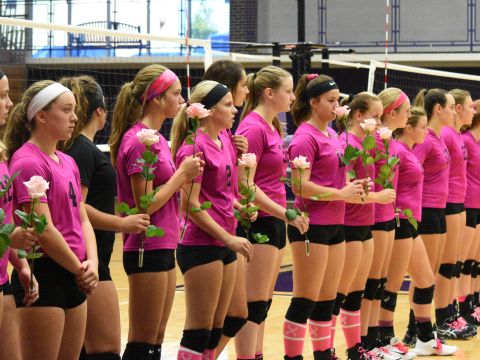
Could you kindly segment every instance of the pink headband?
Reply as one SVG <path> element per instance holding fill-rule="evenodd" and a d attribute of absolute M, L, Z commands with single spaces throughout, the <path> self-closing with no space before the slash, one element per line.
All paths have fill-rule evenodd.
<path fill-rule="evenodd" d="M 403 92 L 402 91 L 396 101 L 388 106 L 384 109 L 383 114 L 386 114 L 398 108 L 407 100 L 408 100 L 408 96 Z"/>
<path fill-rule="evenodd" d="M 178 78 L 176 74 L 172 70 L 167 69 L 151 83 L 146 94 L 146 98 L 145 102 L 150 101 L 155 98 L 169 88 Z M 145 93 L 140 99 L 141 103 L 144 103 Z"/>

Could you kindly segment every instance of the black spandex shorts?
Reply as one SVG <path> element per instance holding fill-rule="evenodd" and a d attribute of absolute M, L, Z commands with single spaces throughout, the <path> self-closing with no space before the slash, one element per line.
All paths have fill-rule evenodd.
<path fill-rule="evenodd" d="M 269 240 L 268 242 L 264 243 L 264 245 L 269 245 L 277 247 L 279 249 L 283 249 L 286 244 L 286 226 L 284 221 L 274 217 L 261 217 L 251 224 L 250 234 L 256 233 L 260 233 L 268 236 Z M 242 226 L 238 225 L 236 231 L 237 235 L 242 237 L 246 237 L 246 234 Z M 249 240 L 252 244 L 258 244 L 250 235 Z"/>
<path fill-rule="evenodd" d="M 419 236 L 419 234 L 417 230 L 410 223 L 407 219 L 402 219 L 401 217 L 400 222 L 400 227 L 396 227 L 395 232 L 395 240 L 398 240 L 412 238 L 414 239 Z"/>
<path fill-rule="evenodd" d="M 109 265 L 111 257 L 111 253 L 98 253 L 98 260 L 99 262 L 98 267 L 99 277 L 99 281 L 110 281 L 112 280 L 110 272 Z"/>
<path fill-rule="evenodd" d="M 393 219 L 391 220 L 390 220 L 382 222 L 378 222 L 373 225 L 372 228 L 373 231 L 384 231 L 389 232 L 395 230 L 396 226 L 396 221 L 397 220 Z"/>
<path fill-rule="evenodd" d="M 176 252 L 177 262 L 182 273 L 183 274 L 194 267 L 206 264 L 216 261 L 222 261 L 224 265 L 227 265 L 234 262 L 237 258 L 236 253 L 227 247 L 218 246 L 198 245 L 199 246 L 183 245 L 179 244 Z"/>
<path fill-rule="evenodd" d="M 446 204 L 445 215 L 453 215 L 458 214 L 466 210 L 463 203 L 448 203 Z"/>
<path fill-rule="evenodd" d="M 39 297 L 37 301 L 30 306 L 35 307 L 57 307 L 63 309 L 69 309 L 74 308 L 82 304 L 86 299 L 86 295 L 78 287 L 75 280 L 75 276 L 48 257 L 42 258 L 35 259 L 34 272 L 35 277 L 39 285 Z M 16 270 L 12 271 L 11 284 L 17 307 L 24 307 L 23 301 L 25 294 L 24 289 L 21 284 Z"/>
<path fill-rule="evenodd" d="M 476 228 L 477 225 L 480 224 L 480 209 L 478 208 L 467 208 L 466 211 L 466 225 L 469 227 Z"/>
<path fill-rule="evenodd" d="M 422 220 L 418 228 L 418 232 L 421 234 L 442 234 L 446 233 L 447 228 L 446 227 L 446 220 L 445 209 L 441 208 L 422 208 Z"/>
<path fill-rule="evenodd" d="M 157 250 L 145 250 L 143 258 L 143 266 L 139 268 L 139 255 L 138 251 L 125 251 L 123 254 L 123 263 L 124 269 L 127 275 L 138 273 L 155 272 L 160 272 L 169 271 L 175 268 L 175 258 L 173 249 L 159 249 Z"/>
<path fill-rule="evenodd" d="M 369 225 L 367 226 L 344 226 L 345 242 L 361 241 L 363 242 L 373 238 L 372 237 L 371 226 Z"/>
<path fill-rule="evenodd" d="M 310 224 L 307 234 L 310 243 L 316 244 L 329 245 L 335 245 L 341 243 L 345 241 L 345 235 L 343 229 L 343 225 L 314 225 Z M 305 241 L 305 234 L 302 235 L 297 228 L 291 225 L 288 225 L 287 230 L 288 236 L 290 243 L 302 241 Z"/>

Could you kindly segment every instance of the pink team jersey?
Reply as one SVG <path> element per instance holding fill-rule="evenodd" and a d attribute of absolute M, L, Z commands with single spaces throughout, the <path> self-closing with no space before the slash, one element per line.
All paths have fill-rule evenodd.
<path fill-rule="evenodd" d="M 422 207 L 427 208 L 445 208 L 447 202 L 449 187 L 448 189 L 449 180 L 450 156 L 442 136 L 437 136 L 433 129 L 428 129 L 428 133 L 423 143 L 414 145 L 413 152 L 417 157 L 424 168 L 424 179 L 423 188 Z"/>
<path fill-rule="evenodd" d="M 55 151 L 59 161 L 57 162 L 48 156 L 35 145 L 31 143 L 26 143 L 14 153 L 10 163 L 10 173 L 20 172 L 14 181 L 14 192 L 13 205 L 15 209 L 22 209 L 22 205 L 31 201 L 27 188 L 23 183 L 29 181 L 32 176 L 37 175 L 43 177 L 49 184 L 49 189 L 46 193 L 46 197 L 40 198 L 40 202 L 48 204 L 53 224 L 62 235 L 68 245 L 81 262 L 86 258 L 86 251 L 80 215 L 80 204 L 82 200 L 79 170 L 74 160 L 69 156 L 59 151 Z M 19 219 L 15 219 L 19 225 Z"/>
<path fill-rule="evenodd" d="M 450 155 L 451 160 L 449 174 L 449 182 L 447 203 L 464 203 L 466 191 L 466 178 L 467 158 L 467 154 L 461 133 L 456 131 L 455 129 L 449 126 L 445 126 L 441 132 L 442 138 L 443 138 Z"/>
<path fill-rule="evenodd" d="M 375 203 L 375 223 L 377 223 L 389 221 L 395 218 L 394 205 L 390 203 L 388 204 L 381 204 Z M 378 152 L 385 153 L 385 146 L 377 131 L 375 134 L 376 145 L 376 149 L 374 151 L 374 157 Z M 397 142 L 392 139 L 389 142 L 389 157 L 398 157 Z M 393 187 L 396 191 L 398 183 L 398 164 L 393 170 L 393 180 L 392 178 Z M 386 162 L 383 158 L 375 163 L 375 174 L 379 173 L 380 169 Z M 375 183 L 375 192 L 378 192 L 384 189 L 381 185 Z"/>
<path fill-rule="evenodd" d="M 329 127 L 327 128 L 328 136 L 309 123 L 303 122 L 296 131 L 289 146 L 288 151 L 290 161 L 292 161 L 298 156 L 305 156 L 310 163 L 311 171 L 310 181 L 322 186 L 339 189 L 343 188 L 346 185 L 345 168 L 341 160 L 342 152 L 342 146 L 335 131 Z M 303 198 L 303 201 L 307 209 L 304 208 L 300 199 L 297 195 L 295 201 L 295 206 L 302 210 L 306 210 L 309 214 L 310 220 L 310 224 L 319 225 L 342 225 L 344 222 L 345 208 L 345 201 L 315 201 Z"/>
<path fill-rule="evenodd" d="M 5 216 L 3 224 L 12 224 L 12 208 L 13 190 L 11 186 L 8 191 L 0 199 L 0 208 L 3 209 Z M 0 285 L 5 284 L 8 280 L 8 275 L 7 271 L 8 263 L 9 250 L 7 250 L 2 258 L 0 258 Z M 7 164 L 6 162 L 0 162 L 0 189 L 5 189 L 6 185 L 9 180 L 10 176 Z"/>
<path fill-rule="evenodd" d="M 345 214 L 344 225 L 349 226 L 368 226 L 374 224 L 374 215 L 375 205 L 374 203 L 364 204 L 357 204 L 345 203 Z M 354 169 L 358 179 L 363 179 L 369 177 L 374 180 L 375 176 L 375 165 L 364 165 L 361 158 L 352 162 L 351 166 L 347 166 L 346 170 Z M 343 150 L 347 147 L 348 144 L 352 146 L 358 149 L 362 149 L 362 140 L 352 133 L 348 133 L 348 143 L 347 145 L 347 135 L 344 131 L 339 137 Z"/>
<path fill-rule="evenodd" d="M 234 183 L 238 181 L 234 175 L 236 171 L 235 167 L 236 152 L 230 140 L 224 136 L 220 135 L 221 148 L 211 139 L 209 135 L 200 130 L 197 132 L 196 147 L 196 151 L 202 153 L 205 164 L 203 174 L 195 179 L 195 182 L 200 183 L 199 203 L 209 201 L 213 204 L 210 209 L 206 210 L 213 220 L 229 233 L 233 235 L 235 232 L 236 223 L 233 211 L 233 204 L 235 196 L 235 188 Z M 213 237 L 193 222 L 189 216 L 185 235 L 182 241 L 182 245 L 188 245 L 192 246 L 201 245 L 225 246 L 224 242 Z M 177 167 L 188 156 L 193 155 L 193 145 L 188 145 L 184 142 L 177 152 L 176 159 Z"/>
<path fill-rule="evenodd" d="M 131 182 L 131 177 L 135 174 L 141 173 L 142 169 L 138 164 L 137 159 L 142 157 L 142 153 L 146 150 L 146 146 L 137 139 L 136 133 L 149 127 L 137 121 L 123 136 L 116 160 L 117 184 L 117 189 L 118 197 L 120 202 L 125 202 L 131 207 L 135 206 L 134 197 Z M 159 238 L 155 237 L 145 239 L 144 244 L 144 250 L 172 249 L 176 248 L 179 238 L 180 227 L 177 196 L 173 195 L 159 210 L 149 216 L 151 224 L 161 228 L 165 231 L 165 235 Z M 151 146 L 151 151 L 158 156 L 158 161 L 155 165 L 153 187 L 155 188 L 163 185 L 172 177 L 176 170 L 167 141 L 161 134 L 157 134 L 161 140 Z M 141 245 L 141 240 L 142 234 L 123 234 L 124 251 L 137 251 Z"/>
<path fill-rule="evenodd" d="M 465 199 L 465 208 L 480 208 L 480 141 L 477 141 L 470 131 L 465 131 L 462 135 L 468 157 L 467 166 L 467 194 L 469 194 Z"/>
<path fill-rule="evenodd" d="M 271 128 L 269 124 L 256 112 L 251 112 L 242 120 L 236 132 L 236 134 L 245 136 L 248 140 L 248 153 L 254 153 L 257 158 L 257 166 L 254 179 L 255 184 L 272 200 L 282 206 L 286 208 L 286 192 L 285 185 L 279 180 L 286 175 L 286 170 L 288 166 L 288 159 L 285 146 L 282 138 L 277 130 Z M 271 216 L 271 215 L 259 210 L 259 217 Z"/>
<path fill-rule="evenodd" d="M 417 221 L 421 221 L 422 196 L 424 172 L 421 164 L 410 148 L 405 144 L 397 140 L 397 145 L 398 155 L 400 160 L 399 165 L 399 171 L 397 191 L 396 202 L 396 207 L 402 210 L 404 210 L 408 208 L 412 210 L 413 216 Z M 401 213 L 400 218 L 406 219 L 407 217 Z"/>

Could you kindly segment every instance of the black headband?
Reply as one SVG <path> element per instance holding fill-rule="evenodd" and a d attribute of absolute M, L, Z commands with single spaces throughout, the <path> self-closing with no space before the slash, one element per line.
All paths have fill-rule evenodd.
<path fill-rule="evenodd" d="M 331 80 L 329 80 L 313 85 L 310 87 L 307 86 L 307 91 L 306 91 L 308 99 L 314 98 L 324 93 L 334 89 L 338 89 L 338 86 L 335 81 Z"/>
<path fill-rule="evenodd" d="M 4 77 L 5 75 L 5 74 L 0 68 L 0 79 Z"/>
<path fill-rule="evenodd" d="M 230 91 L 225 85 L 218 83 L 204 98 L 201 102 L 207 110 L 211 108 L 219 102 L 226 94 L 230 92 Z"/>

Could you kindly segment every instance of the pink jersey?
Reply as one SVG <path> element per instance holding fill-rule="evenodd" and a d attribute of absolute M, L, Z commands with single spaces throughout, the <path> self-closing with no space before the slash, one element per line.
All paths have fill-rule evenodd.
<path fill-rule="evenodd" d="M 375 223 L 377 223 L 389 221 L 395 218 L 394 205 L 390 203 L 388 204 L 381 204 L 375 203 Z M 376 149 L 374 151 L 375 155 L 380 152 L 384 154 L 385 152 L 385 146 L 377 131 L 375 134 L 376 145 Z M 398 157 L 398 146 L 396 141 L 392 139 L 389 142 L 389 157 Z M 393 170 L 393 176 L 392 183 L 395 190 L 397 189 L 398 181 L 398 164 Z M 375 163 L 375 174 L 378 174 L 380 172 L 380 168 L 386 163 L 386 159 L 381 159 Z M 378 192 L 384 189 L 381 185 L 375 183 L 375 192 Z"/>
<path fill-rule="evenodd" d="M 341 160 L 342 150 L 342 146 L 335 131 L 328 127 L 328 136 L 309 123 L 303 122 L 297 129 L 293 137 L 288 150 L 290 161 L 292 161 L 298 156 L 305 156 L 310 163 L 311 171 L 310 181 L 322 186 L 339 189 L 343 188 L 346 183 L 345 167 Z M 296 196 L 295 203 L 295 207 L 308 212 L 310 219 L 310 224 L 319 225 L 340 225 L 344 223 L 345 207 L 345 201 L 315 201 L 303 198 L 303 201 L 308 209 L 305 209 L 300 198 Z"/>
<path fill-rule="evenodd" d="M 8 191 L 0 199 L 0 205 L 1 209 L 3 209 L 5 216 L 3 223 L 6 224 L 12 224 L 12 207 L 13 191 L 13 187 L 10 187 Z M 8 275 L 7 271 L 8 263 L 9 250 L 7 250 L 2 258 L 0 258 L 0 285 L 5 284 L 8 280 Z M 10 176 L 9 170 L 6 162 L 0 162 L 0 189 L 5 189 L 6 185 L 9 180 Z"/>
<path fill-rule="evenodd" d="M 212 205 L 210 209 L 206 210 L 216 223 L 232 235 L 235 234 L 236 222 L 233 211 L 233 204 L 235 196 L 235 188 L 234 183 L 238 181 L 233 175 L 236 171 L 235 166 L 236 152 L 231 141 L 224 136 L 218 136 L 221 143 L 221 148 L 211 139 L 209 135 L 200 130 L 197 132 L 196 147 L 196 152 L 202 152 L 205 163 L 203 174 L 195 179 L 195 182 L 200 183 L 201 187 L 199 195 L 199 202 L 211 201 Z M 203 245 L 225 246 L 224 242 L 213 237 L 193 222 L 189 216 L 187 223 L 187 228 L 181 244 L 190 246 Z M 188 145 L 184 142 L 177 152 L 176 160 L 177 166 L 188 156 L 193 155 L 193 145 Z"/>
<path fill-rule="evenodd" d="M 424 170 L 423 195 L 422 200 L 422 207 L 427 208 L 445 208 L 448 196 L 450 157 L 449 153 L 442 136 L 437 136 L 433 129 L 428 129 L 428 133 L 423 143 L 414 145 L 413 151 L 423 166 Z"/>
<path fill-rule="evenodd" d="M 131 182 L 131 176 L 141 173 L 142 169 L 138 164 L 137 159 L 142 157 L 142 153 L 146 150 L 146 146 L 137 139 L 136 133 L 149 127 L 137 121 L 123 136 L 116 160 L 117 184 L 117 189 L 118 197 L 120 202 L 125 202 L 131 207 L 135 206 L 134 197 Z M 177 196 L 173 195 L 159 210 L 149 216 L 151 224 L 161 228 L 165 231 L 165 235 L 159 238 L 155 237 L 145 239 L 144 244 L 144 250 L 172 249 L 176 248 L 179 238 L 180 226 Z M 152 152 L 158 156 L 158 161 L 155 165 L 153 187 L 155 188 L 163 185 L 172 177 L 176 170 L 167 141 L 161 134 L 157 134 L 160 138 L 159 142 L 152 145 L 151 148 Z M 144 234 L 123 234 L 124 251 L 137 251 L 141 244 L 141 238 Z"/>
<path fill-rule="evenodd" d="M 364 204 L 353 204 L 345 202 L 345 214 L 344 225 L 349 226 L 366 226 L 374 224 L 374 215 L 375 205 L 374 203 Z M 355 171 L 357 179 L 363 179 L 369 177 L 374 180 L 375 176 L 375 165 L 364 165 L 361 158 L 360 158 L 352 162 L 352 166 L 347 166 L 346 171 L 351 169 Z M 362 140 L 352 133 L 348 133 L 348 144 L 358 149 L 362 149 Z M 347 135 L 344 131 L 339 137 L 343 150 L 347 147 Z"/>
<path fill-rule="evenodd" d="M 29 181 L 32 176 L 37 175 L 43 177 L 49 184 L 49 189 L 46 193 L 46 197 L 40 198 L 39 201 L 48 205 L 53 224 L 62 235 L 68 245 L 81 262 L 86 258 L 86 251 L 80 215 L 80 204 L 82 200 L 79 170 L 74 160 L 69 156 L 57 150 L 58 163 L 42 151 L 35 145 L 31 143 L 26 143 L 14 153 L 10 163 L 10 173 L 20 172 L 14 181 L 14 191 L 13 204 L 15 209 L 22 209 L 22 204 L 29 203 L 31 199 L 27 189 L 23 182 Z M 15 220 L 19 225 L 19 219 Z"/>
<path fill-rule="evenodd" d="M 398 155 L 400 160 L 399 165 L 399 171 L 397 191 L 396 202 L 396 207 L 402 210 L 404 210 L 408 208 L 412 210 L 413 216 L 417 221 L 421 221 L 422 200 L 422 196 L 424 172 L 421 164 L 410 148 L 405 144 L 403 142 L 397 141 L 397 145 Z M 408 218 L 404 215 L 400 214 L 400 218 Z"/>
<path fill-rule="evenodd" d="M 449 126 L 445 126 L 441 131 L 441 135 L 449 152 L 451 160 L 449 174 L 449 182 L 447 203 L 464 203 L 466 192 L 466 178 L 467 154 L 461 133 L 456 131 L 455 129 Z"/>
<path fill-rule="evenodd" d="M 272 200 L 282 206 L 286 208 L 286 192 L 285 185 L 279 180 L 286 175 L 286 170 L 288 166 L 288 159 L 285 146 L 282 138 L 277 130 L 271 128 L 269 124 L 256 112 L 251 112 L 242 120 L 236 132 L 236 134 L 245 136 L 248 140 L 248 152 L 256 154 L 257 160 L 257 166 L 254 179 L 255 184 Z M 271 215 L 259 210 L 259 217 L 271 216 Z"/>
<path fill-rule="evenodd" d="M 473 135 L 470 131 L 465 131 L 462 135 L 468 157 L 467 166 L 467 195 L 465 199 L 465 208 L 480 208 L 480 141 L 477 141 Z"/>

